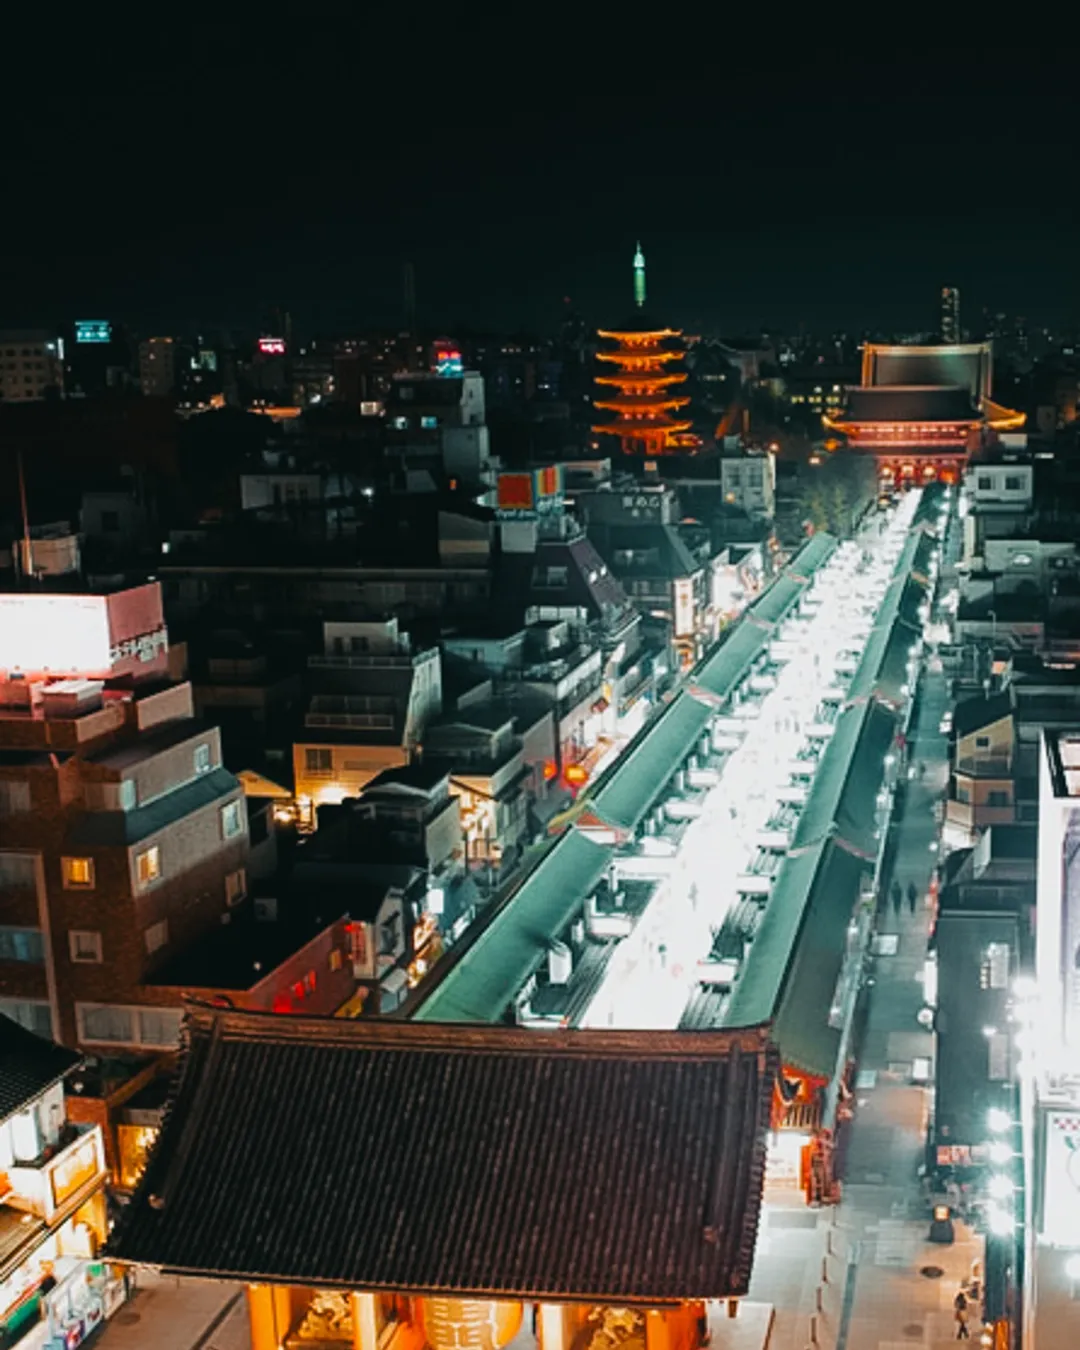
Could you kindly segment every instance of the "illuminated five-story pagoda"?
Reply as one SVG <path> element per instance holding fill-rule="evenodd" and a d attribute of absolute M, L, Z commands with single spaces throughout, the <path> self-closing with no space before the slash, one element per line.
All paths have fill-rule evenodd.
<path fill-rule="evenodd" d="M 634 258 L 635 314 L 616 329 L 599 331 L 600 338 L 616 346 L 596 352 L 598 360 L 616 368 L 611 374 L 597 375 L 598 396 L 593 399 L 596 410 L 615 414 L 613 419 L 593 426 L 594 433 L 618 436 L 624 453 L 654 455 L 682 447 L 696 438 L 686 438 L 692 422 L 678 418 L 678 411 L 688 405 L 691 399 L 673 390 L 687 380 L 686 372 L 674 364 L 681 361 L 682 352 L 673 340 L 681 338 L 681 331 L 660 326 L 645 317 L 645 260 L 639 241 Z"/>

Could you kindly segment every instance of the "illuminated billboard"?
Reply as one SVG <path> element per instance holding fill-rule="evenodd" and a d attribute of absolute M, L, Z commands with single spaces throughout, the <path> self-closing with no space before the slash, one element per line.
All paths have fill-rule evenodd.
<path fill-rule="evenodd" d="M 75 325 L 75 343 L 80 344 L 107 344 L 111 342 L 111 324 L 105 320 L 76 320 Z"/>
<path fill-rule="evenodd" d="M 107 598 L 102 596 L 19 594 L 0 594 L 0 672 L 77 674 L 107 672 L 110 667 L 110 636 Z"/>
<path fill-rule="evenodd" d="M 460 378 L 463 374 L 463 361 L 461 351 L 451 344 L 437 344 L 435 352 L 435 371 L 438 376 L 446 378 Z"/>
<path fill-rule="evenodd" d="M 258 343 L 258 351 L 264 355 L 284 355 L 286 351 L 286 346 L 284 338 L 264 336 L 259 338 Z"/>

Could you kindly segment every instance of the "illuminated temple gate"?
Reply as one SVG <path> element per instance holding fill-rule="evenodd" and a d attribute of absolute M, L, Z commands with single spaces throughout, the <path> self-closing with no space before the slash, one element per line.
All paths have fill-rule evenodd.
<path fill-rule="evenodd" d="M 846 406 L 834 416 L 822 418 L 826 427 L 844 435 L 850 448 L 875 456 L 884 488 L 919 486 L 931 481 L 958 482 L 970 455 L 976 456 L 999 435 L 1020 430 L 1026 417 L 992 402 L 992 350 L 990 342 L 931 346 L 902 346 L 867 343 L 863 349 L 862 385 L 846 390 Z"/>
<path fill-rule="evenodd" d="M 295 1018 L 198 1008 L 189 1015 L 181 1076 L 154 1153 L 109 1245 L 113 1259 L 185 1275 L 239 1280 L 247 1284 L 253 1350 L 499 1350 L 529 1331 L 544 1350 L 695 1350 L 708 1336 L 708 1300 L 736 1301 L 749 1287 L 778 1057 L 763 1029 L 689 1033 L 533 1032 L 506 1027 Z"/>

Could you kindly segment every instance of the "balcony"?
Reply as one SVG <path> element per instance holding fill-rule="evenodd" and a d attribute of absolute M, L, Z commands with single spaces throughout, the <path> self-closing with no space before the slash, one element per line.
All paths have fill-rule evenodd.
<path fill-rule="evenodd" d="M 955 763 L 956 772 L 974 777 L 1004 779 L 1011 779 L 1013 774 L 1013 756 L 1009 754 L 979 754 L 972 756 L 957 756 Z"/>
<path fill-rule="evenodd" d="M 95 1125 L 65 1125 L 57 1145 L 47 1149 L 35 1160 L 15 1162 L 5 1174 L 0 1174 L 0 1202 L 12 1208 L 31 1214 L 49 1224 L 86 1198 L 106 1176 L 101 1129 Z M 2 1190 L 6 1178 L 7 1190 Z"/>

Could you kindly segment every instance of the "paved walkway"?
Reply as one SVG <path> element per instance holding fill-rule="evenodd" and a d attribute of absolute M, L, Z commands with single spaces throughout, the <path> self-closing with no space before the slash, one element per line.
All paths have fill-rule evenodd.
<path fill-rule="evenodd" d="M 918 1025 L 930 917 L 923 901 L 936 859 L 934 805 L 947 787 L 947 744 L 938 727 L 947 703 L 944 679 L 938 674 L 924 678 L 910 761 L 927 763 L 926 778 L 910 782 L 905 812 L 893 821 L 893 870 L 883 883 L 888 891 L 894 876 L 906 894 L 899 913 L 889 904 L 878 920 L 878 938 L 896 937 L 894 954 L 877 956 L 860 1056 L 855 1119 L 848 1132 L 842 1203 L 836 1210 L 806 1211 L 798 1196 L 769 1189 L 750 1298 L 775 1304 L 776 1312 L 769 1350 L 803 1350 L 815 1344 L 834 1350 L 900 1350 L 900 1346 L 939 1350 L 956 1339 L 952 1305 L 960 1280 L 982 1254 L 982 1241 L 958 1223 L 951 1247 L 928 1242 L 929 1213 L 918 1170 L 925 1157 L 926 1122 L 932 1103 L 932 1081 L 917 1081 L 918 1060 L 933 1062 L 933 1036 Z M 909 908 L 905 889 L 913 881 L 919 897 L 914 913 Z M 922 1274 L 924 1268 L 942 1272 L 935 1277 Z M 977 1317 L 969 1324 L 977 1342 Z"/>
<path fill-rule="evenodd" d="M 139 1270 L 135 1295 L 101 1330 L 94 1343 L 94 1350 L 251 1350 L 246 1301 L 242 1286 L 232 1283 L 175 1278 L 155 1275 L 147 1270 Z"/>

